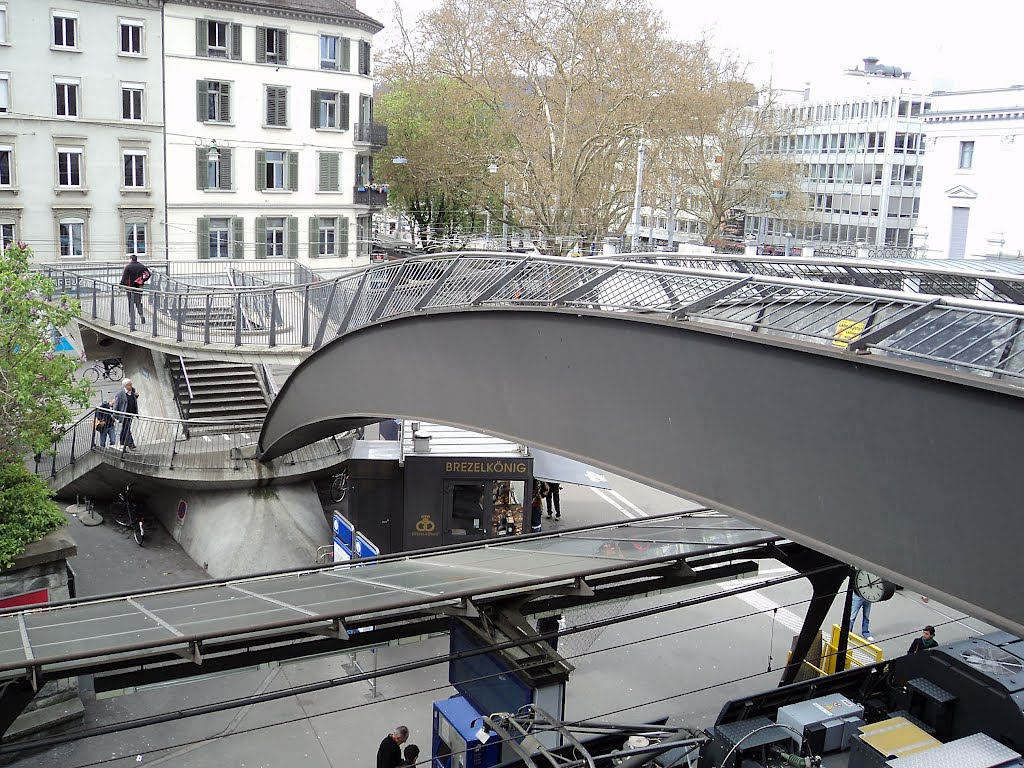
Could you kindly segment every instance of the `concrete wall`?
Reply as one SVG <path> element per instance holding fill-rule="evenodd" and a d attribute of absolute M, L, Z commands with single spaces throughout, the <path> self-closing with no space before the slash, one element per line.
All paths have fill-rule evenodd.
<path fill-rule="evenodd" d="M 282 568 L 314 565 L 317 547 L 331 544 L 331 532 L 312 482 L 284 487 L 196 492 L 184 489 L 178 493 L 168 491 L 153 495 L 148 501 L 150 510 L 156 513 L 165 527 L 193 560 L 207 570 L 211 577 L 222 578 Z M 179 518 L 178 511 L 182 501 L 186 506 L 184 519 Z"/>
<path fill-rule="evenodd" d="M 8 38 L 0 65 L 0 76 L 10 76 L 10 112 L 0 115 L 0 147 L 13 149 L 14 178 L 11 187 L 0 187 L 0 224 L 15 224 L 15 237 L 30 244 L 39 260 L 59 259 L 59 221 L 64 218 L 85 222 L 84 258 L 91 260 L 122 260 L 126 252 L 125 225 L 128 221 L 148 223 L 148 253 L 163 255 L 164 217 L 162 50 L 160 7 L 158 0 L 108 1 L 63 0 L 56 4 L 41 2 L 7 2 Z M 84 174 L 80 189 L 57 188 L 57 146 L 82 149 Z M 78 48 L 65 51 L 54 48 L 51 9 L 78 14 Z M 76 80 L 79 86 L 78 118 L 56 117 L 55 77 Z M 140 190 L 124 188 L 122 152 L 126 150 L 146 151 L 146 187 Z M 143 55 L 120 54 L 119 19 L 141 20 L 144 24 Z M 122 120 L 122 87 L 126 82 L 144 85 L 143 120 Z"/>

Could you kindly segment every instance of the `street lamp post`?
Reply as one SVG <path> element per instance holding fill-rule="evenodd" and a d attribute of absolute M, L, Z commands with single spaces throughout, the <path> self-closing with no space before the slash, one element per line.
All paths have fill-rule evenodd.
<path fill-rule="evenodd" d="M 640 235 L 640 227 L 644 165 L 645 141 L 641 136 L 638 145 L 636 187 L 635 194 L 632 239 L 631 246 L 631 251 L 636 253 L 639 249 Z"/>
<path fill-rule="evenodd" d="M 501 251 L 507 252 L 509 249 L 508 202 L 510 185 L 506 178 L 503 186 L 502 209 L 502 242 Z M 496 162 L 491 162 L 487 170 L 492 174 L 496 174 L 500 168 Z M 489 223 L 489 216 L 488 219 L 488 241 L 490 240 Z"/>
<path fill-rule="evenodd" d="M 785 257 L 789 258 L 791 254 L 791 241 L 793 236 L 792 233 L 787 231 L 783 234 L 786 239 L 785 250 Z"/>
<path fill-rule="evenodd" d="M 403 213 L 400 207 L 397 210 L 397 236 L 399 240 L 404 240 L 403 235 Z M 403 165 L 408 164 L 408 158 L 401 156 L 396 156 L 391 159 L 392 164 L 399 165 Z M 410 242 L 415 244 L 412 238 L 412 234 L 410 231 Z"/>

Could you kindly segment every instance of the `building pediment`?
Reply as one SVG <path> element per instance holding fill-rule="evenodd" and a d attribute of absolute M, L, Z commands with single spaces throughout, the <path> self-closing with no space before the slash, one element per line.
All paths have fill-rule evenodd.
<path fill-rule="evenodd" d="M 946 191 L 946 197 L 958 199 L 968 199 L 972 200 L 977 198 L 977 192 L 963 185 L 958 185 Z"/>

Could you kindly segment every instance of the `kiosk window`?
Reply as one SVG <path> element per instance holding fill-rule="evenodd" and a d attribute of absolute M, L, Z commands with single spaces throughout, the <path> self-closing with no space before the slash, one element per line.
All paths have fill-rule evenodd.
<path fill-rule="evenodd" d="M 485 516 L 485 486 L 481 483 L 454 483 L 452 487 L 452 535 L 480 534 L 486 531 Z"/>

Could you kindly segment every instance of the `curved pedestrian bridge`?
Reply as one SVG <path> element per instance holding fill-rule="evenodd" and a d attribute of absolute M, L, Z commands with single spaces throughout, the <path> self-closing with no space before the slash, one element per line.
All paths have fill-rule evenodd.
<path fill-rule="evenodd" d="M 148 327 L 133 325 L 119 279 L 120 265 L 85 265 L 75 270 L 46 266 L 61 291 L 82 300 L 83 322 L 105 333 L 183 355 L 306 360 L 289 379 L 272 407 L 259 438 L 260 458 L 266 462 L 355 426 L 394 416 L 467 428 L 560 453 L 707 504 L 946 601 L 1018 634 L 1024 633 L 1023 580 L 1017 566 L 1024 521 L 1017 513 L 1024 368 L 1024 308 L 1012 301 L 980 301 L 950 272 L 947 295 L 919 292 L 927 283 L 901 280 L 902 291 L 714 269 L 490 253 L 410 259 L 305 282 L 294 263 L 166 264 L 145 294 Z"/>

